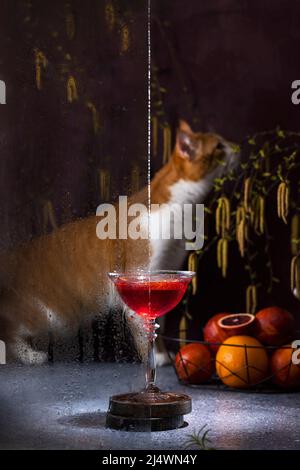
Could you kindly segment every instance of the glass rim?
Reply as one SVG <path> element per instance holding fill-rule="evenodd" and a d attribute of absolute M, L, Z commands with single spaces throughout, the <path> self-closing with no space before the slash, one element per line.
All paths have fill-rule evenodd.
<path fill-rule="evenodd" d="M 187 278 L 191 278 L 195 276 L 197 272 L 186 270 L 149 270 L 142 270 L 136 269 L 138 270 L 118 271 L 107 272 L 108 277 L 112 279 L 116 279 L 122 277 L 135 277 L 145 276 L 150 277 L 158 275 L 176 275 L 183 278 L 185 277 Z"/>

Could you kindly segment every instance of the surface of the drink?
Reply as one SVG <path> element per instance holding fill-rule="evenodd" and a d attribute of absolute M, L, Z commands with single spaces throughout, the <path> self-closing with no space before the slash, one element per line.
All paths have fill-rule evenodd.
<path fill-rule="evenodd" d="M 185 277 L 175 276 L 165 279 L 156 278 L 158 279 L 147 278 L 145 275 L 145 278 L 121 277 L 115 282 L 115 284 L 120 295 L 123 300 L 133 311 L 142 316 L 152 319 L 163 315 L 174 308 L 179 303 L 183 296 L 191 279 L 190 277 Z"/>

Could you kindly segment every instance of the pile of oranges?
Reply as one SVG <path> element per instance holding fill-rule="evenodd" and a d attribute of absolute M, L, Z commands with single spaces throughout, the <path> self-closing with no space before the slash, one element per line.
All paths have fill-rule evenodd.
<path fill-rule="evenodd" d="M 175 357 L 175 364 L 177 375 L 182 382 L 193 384 L 201 384 L 209 381 L 215 372 L 225 385 L 235 388 L 248 388 L 270 382 L 284 389 L 300 389 L 300 354 L 291 346 L 291 342 L 294 329 L 294 317 L 288 312 L 278 307 L 269 307 L 262 310 L 255 315 L 249 314 L 239 314 L 219 313 L 208 321 L 203 330 L 204 342 L 189 343 L 181 348 Z"/>

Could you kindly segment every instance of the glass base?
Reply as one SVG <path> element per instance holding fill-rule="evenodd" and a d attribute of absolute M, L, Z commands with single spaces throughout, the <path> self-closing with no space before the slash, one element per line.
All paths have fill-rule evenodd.
<path fill-rule="evenodd" d="M 184 394 L 180 394 L 172 392 L 163 392 L 156 388 L 151 391 L 148 390 L 112 396 L 110 399 L 109 409 L 107 415 L 106 426 L 115 429 L 131 431 L 155 431 L 173 429 L 182 427 L 184 423 L 184 415 L 190 413 L 192 408 L 190 397 Z"/>
<path fill-rule="evenodd" d="M 125 417 L 114 415 L 111 413 L 107 413 L 106 420 L 106 427 L 112 429 L 121 431 L 136 432 L 154 432 L 171 430 L 180 428 L 185 427 L 186 424 L 183 416 L 179 415 L 175 415 L 170 417 L 162 418 L 150 418 L 144 419 L 129 417 Z"/>

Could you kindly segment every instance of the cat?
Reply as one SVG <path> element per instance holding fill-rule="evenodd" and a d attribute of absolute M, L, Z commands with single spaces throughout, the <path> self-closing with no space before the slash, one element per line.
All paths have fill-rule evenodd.
<path fill-rule="evenodd" d="M 28 364 L 45 362 L 48 358 L 47 353 L 33 348 L 31 340 L 49 332 L 75 332 L 83 321 L 94 317 L 107 315 L 111 308 L 117 308 L 120 304 L 106 273 L 114 270 L 133 270 L 139 268 L 150 269 L 182 269 L 187 252 L 183 240 L 155 240 L 143 239 L 137 240 L 99 239 L 95 233 L 99 219 L 96 215 L 66 224 L 51 233 L 37 238 L 8 253 L 2 253 L 0 262 L 0 339 L 5 341 L 9 358 Z M 176 142 L 170 159 L 157 173 L 151 182 L 151 204 L 178 204 L 203 202 L 212 188 L 214 179 L 219 177 L 231 167 L 234 161 L 234 154 L 230 144 L 221 137 L 212 133 L 193 132 L 190 126 L 184 121 L 180 121 L 176 136 Z M 146 356 L 144 329 L 140 318 L 126 310 L 126 316 L 136 344 L 137 350 L 142 358 Z M 145 188 L 131 198 L 130 202 L 148 203 L 148 188 Z M 156 227 L 159 208 L 150 215 L 150 232 Z M 158 356 L 158 362 L 163 364 L 166 355 L 162 351 Z"/>

